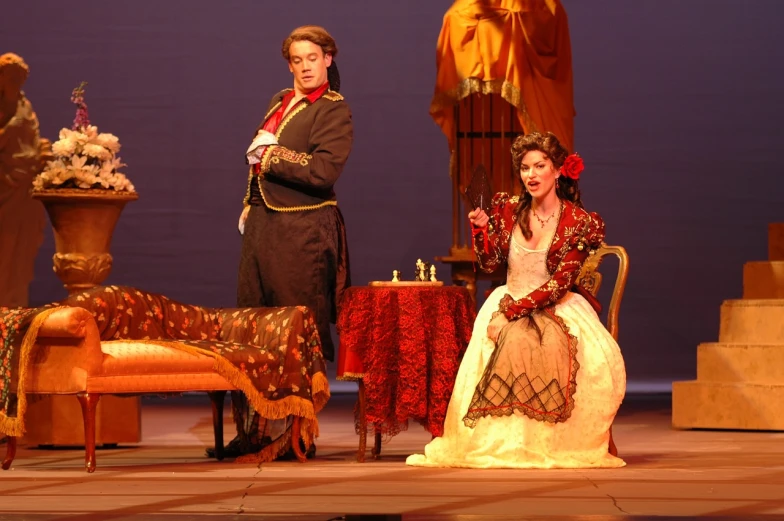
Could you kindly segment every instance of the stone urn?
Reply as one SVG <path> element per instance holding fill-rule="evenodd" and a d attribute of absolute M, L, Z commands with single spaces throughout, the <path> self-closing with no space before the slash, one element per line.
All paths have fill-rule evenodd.
<path fill-rule="evenodd" d="M 108 276 L 112 267 L 112 257 L 109 251 L 114 229 L 124 207 L 127 203 L 138 199 L 138 193 L 134 192 L 97 189 L 59 189 L 33 190 L 32 197 L 42 202 L 48 214 L 53 227 L 56 253 L 53 257 L 54 271 L 70 294 L 79 292 L 101 284 Z"/>

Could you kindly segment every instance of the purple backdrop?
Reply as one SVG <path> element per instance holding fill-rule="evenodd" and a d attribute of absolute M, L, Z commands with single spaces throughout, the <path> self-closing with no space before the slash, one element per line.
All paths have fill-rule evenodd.
<path fill-rule="evenodd" d="M 264 2 L 246 0 L 206 1 L 70 3 L 43 1 L 5 5 L 0 50 L 20 53 L 32 68 L 25 90 L 39 116 L 43 135 L 52 138 L 74 118 L 68 94 L 81 80 L 88 80 L 87 98 L 93 124 L 120 137 L 127 173 L 142 197 L 127 208 L 116 230 L 113 246 L 114 269 L 108 283 L 133 285 L 195 304 L 233 306 L 240 240 L 235 228 L 245 188 L 244 149 L 272 94 L 292 82 L 278 47 L 291 28 L 308 23 L 324 24 L 337 39 L 343 88 L 354 114 L 356 140 L 351 159 L 336 189 L 348 226 L 354 284 L 387 277 L 394 268 L 409 270 L 418 256 L 426 260 L 446 253 L 450 244 L 450 187 L 446 141 L 427 114 L 435 76 L 435 45 L 448 0 L 371 2 L 365 0 Z M 776 40 L 784 4 L 778 0 L 665 0 L 637 2 L 622 0 L 566 1 L 573 47 L 576 102 L 576 147 L 587 163 L 582 192 L 587 208 L 601 212 L 608 224 L 608 242 L 625 245 L 631 256 L 632 270 L 621 314 L 620 340 L 632 384 L 694 377 L 697 343 L 717 339 L 720 301 L 741 296 L 743 262 L 766 258 L 767 223 L 782 220 L 782 169 L 776 155 L 784 133 L 781 127 L 784 49 Z M 50 232 L 37 260 L 32 303 L 50 302 L 65 294 L 51 270 L 52 241 Z"/>

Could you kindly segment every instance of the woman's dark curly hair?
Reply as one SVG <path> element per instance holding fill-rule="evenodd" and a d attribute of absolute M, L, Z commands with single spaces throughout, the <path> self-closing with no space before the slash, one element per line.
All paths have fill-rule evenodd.
<path fill-rule="evenodd" d="M 550 133 L 542 134 L 538 132 L 533 132 L 516 138 L 512 145 L 511 150 L 514 171 L 518 173 L 518 180 L 523 158 L 528 153 L 532 151 L 539 151 L 552 161 L 553 165 L 556 169 L 561 167 L 569 153 L 554 134 Z M 569 201 L 582 207 L 579 188 L 577 180 L 561 175 L 556 179 L 556 194 L 559 199 Z M 532 197 L 523 184 L 520 199 L 520 203 L 516 211 L 521 230 L 526 239 L 530 239 L 532 235 L 530 228 L 530 209 L 532 201 Z"/>

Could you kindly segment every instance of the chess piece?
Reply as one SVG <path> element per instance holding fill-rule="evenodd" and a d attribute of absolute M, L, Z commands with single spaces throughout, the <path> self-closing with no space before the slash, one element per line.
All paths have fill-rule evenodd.
<path fill-rule="evenodd" d="M 425 270 L 425 265 L 421 259 L 417 259 L 416 264 L 415 280 L 420 281 L 426 281 Z"/>
<path fill-rule="evenodd" d="M 436 275 L 436 267 L 433 265 L 431 265 L 430 268 L 430 281 L 433 282 L 437 282 Z"/>
<path fill-rule="evenodd" d="M 393 272 L 392 282 L 400 282 L 399 275 L 399 271 L 397 270 L 393 270 L 392 274 Z"/>

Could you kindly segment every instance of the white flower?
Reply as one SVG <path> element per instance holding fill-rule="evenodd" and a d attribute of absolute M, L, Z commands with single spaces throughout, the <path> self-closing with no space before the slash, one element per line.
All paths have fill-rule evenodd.
<path fill-rule="evenodd" d="M 51 146 L 55 159 L 48 162 L 42 172 L 33 179 L 33 188 L 37 190 L 64 186 L 88 189 L 100 187 L 109 190 L 135 192 L 135 188 L 123 173 L 117 171 L 126 165 L 115 154 L 120 148 L 119 139 L 110 133 L 98 133 L 97 127 L 91 125 L 74 130 L 66 128 L 61 129 L 58 140 Z"/>
<path fill-rule="evenodd" d="M 70 140 L 74 142 L 79 146 L 84 146 L 89 140 L 88 136 L 85 133 L 64 128 L 59 133 L 59 139 Z"/>
<path fill-rule="evenodd" d="M 75 170 L 80 170 L 85 167 L 86 162 L 88 158 L 85 156 L 81 156 L 75 155 L 70 158 L 71 160 L 71 167 Z"/>
<path fill-rule="evenodd" d="M 92 141 L 93 140 L 97 137 L 98 133 L 98 131 L 97 127 L 93 125 L 90 125 L 86 127 L 81 127 L 80 129 L 88 139 L 88 141 Z"/>
<path fill-rule="evenodd" d="M 109 150 L 98 144 L 88 143 L 84 145 L 83 152 L 86 156 L 99 159 L 104 160 L 110 159 L 112 154 Z"/>
<path fill-rule="evenodd" d="M 92 141 L 92 142 L 101 146 L 116 154 L 120 149 L 119 139 L 112 134 L 108 133 L 99 133 Z"/>
<path fill-rule="evenodd" d="M 75 153 L 76 149 L 76 141 L 69 139 L 61 139 L 52 144 L 52 151 L 54 155 L 62 157 L 71 155 Z"/>

